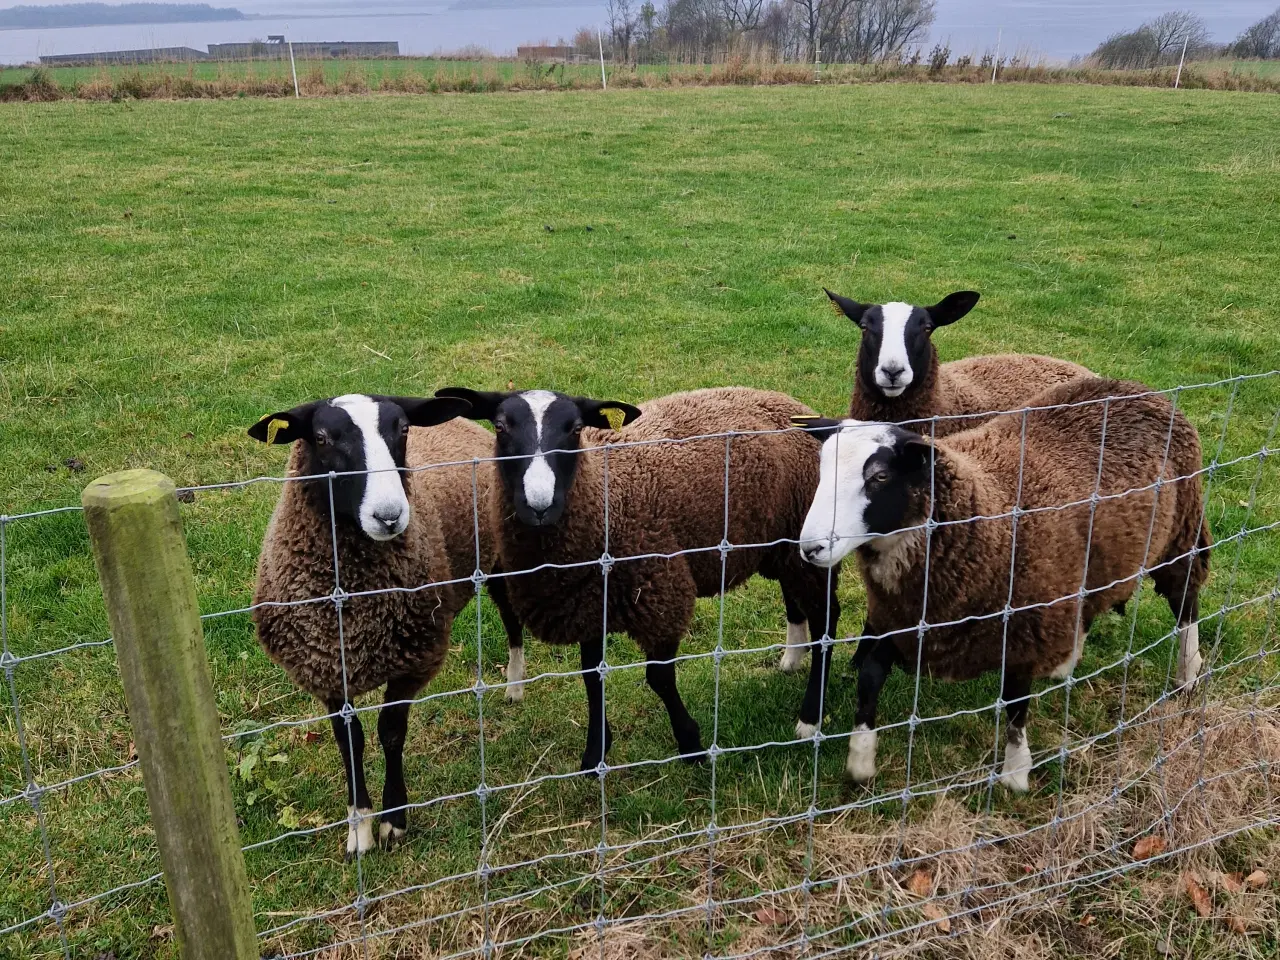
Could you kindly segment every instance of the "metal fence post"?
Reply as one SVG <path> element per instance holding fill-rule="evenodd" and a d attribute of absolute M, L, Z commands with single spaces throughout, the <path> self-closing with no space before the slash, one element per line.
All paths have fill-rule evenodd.
<path fill-rule="evenodd" d="M 160 472 L 133 469 L 101 478 L 85 488 L 82 501 L 116 649 L 178 940 L 184 960 L 259 960 L 250 897 L 190 564 L 179 518 L 174 483 Z"/>

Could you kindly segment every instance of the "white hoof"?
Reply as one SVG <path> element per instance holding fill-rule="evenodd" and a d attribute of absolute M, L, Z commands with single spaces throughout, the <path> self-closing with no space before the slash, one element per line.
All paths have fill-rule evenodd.
<path fill-rule="evenodd" d="M 505 698 L 508 702 L 518 702 L 522 700 L 524 695 L 525 661 L 523 647 L 511 647 L 509 651 L 509 661 L 506 671 L 507 684 Z"/>
<path fill-rule="evenodd" d="M 801 669 L 803 665 L 809 641 L 807 622 L 798 624 L 787 623 L 787 645 L 783 653 L 779 666 L 780 671 L 787 673 L 793 673 Z"/>
<path fill-rule="evenodd" d="M 405 836 L 407 831 L 405 829 L 396 827 L 388 822 L 381 822 L 379 825 L 379 845 L 385 849 L 392 849 L 400 843 Z"/>
<path fill-rule="evenodd" d="M 798 720 L 795 730 L 797 739 L 801 740 L 812 739 L 819 729 L 818 725 L 812 725 Z"/>
<path fill-rule="evenodd" d="M 1018 793 L 1026 793 L 1029 789 L 1029 774 L 1032 764 L 1028 741 L 1024 730 L 1017 728 L 1011 728 L 1000 778 L 1002 784 L 1012 791 Z"/>
<path fill-rule="evenodd" d="M 364 808 L 357 810 L 353 807 L 348 807 L 349 830 L 346 845 L 346 859 L 352 859 L 373 849 L 375 845 L 373 826 L 374 822 L 372 809 Z"/>
<path fill-rule="evenodd" d="M 1199 651 L 1198 638 L 1198 624 L 1191 624 L 1184 627 L 1179 627 L 1178 631 L 1180 646 L 1177 670 L 1175 679 L 1179 687 L 1185 687 L 1194 684 L 1200 678 L 1203 665 L 1203 659 Z"/>
<path fill-rule="evenodd" d="M 851 734 L 846 770 L 850 778 L 857 783 L 864 784 L 875 778 L 875 759 L 877 743 L 877 733 L 862 723 Z"/>

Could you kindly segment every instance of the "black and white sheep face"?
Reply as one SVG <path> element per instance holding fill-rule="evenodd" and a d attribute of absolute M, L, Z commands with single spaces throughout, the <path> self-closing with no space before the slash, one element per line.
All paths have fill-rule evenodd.
<path fill-rule="evenodd" d="M 641 416 L 637 408 L 614 401 L 599 401 L 542 390 L 507 393 L 487 393 L 459 388 L 444 388 L 436 396 L 462 398 L 471 404 L 470 418 L 492 421 L 497 436 L 496 449 L 504 490 L 518 519 L 524 524 L 537 527 L 554 525 L 562 516 L 577 470 L 581 430 L 587 426 L 610 430 L 610 411 L 618 410 L 617 428 Z"/>
<path fill-rule="evenodd" d="M 822 567 L 834 567 L 854 550 L 874 539 L 913 525 L 919 520 L 909 515 L 914 492 L 927 483 L 931 452 L 928 443 L 916 434 L 893 425 L 847 420 L 810 422 L 819 436 L 826 434 L 821 451 L 819 484 L 802 528 L 799 546 L 805 560 Z"/>
<path fill-rule="evenodd" d="M 957 321 L 970 311 L 979 299 L 979 294 L 969 291 L 953 293 L 934 306 L 922 307 L 900 302 L 880 304 L 863 304 L 828 291 L 827 295 L 846 316 L 859 326 L 862 333 L 858 357 L 858 377 L 867 387 L 889 399 L 901 396 L 914 383 L 918 383 L 927 373 L 935 356 L 930 336 L 935 328 Z"/>
<path fill-rule="evenodd" d="M 411 509 L 406 490 L 406 453 L 410 426 L 432 426 L 454 418 L 468 409 L 465 401 L 351 394 L 310 403 L 265 417 L 249 430 L 250 436 L 268 443 L 304 442 L 308 448 L 311 473 L 337 473 L 333 481 L 334 514 L 341 520 L 354 523 L 371 539 L 385 542 L 401 535 L 408 526 Z"/>

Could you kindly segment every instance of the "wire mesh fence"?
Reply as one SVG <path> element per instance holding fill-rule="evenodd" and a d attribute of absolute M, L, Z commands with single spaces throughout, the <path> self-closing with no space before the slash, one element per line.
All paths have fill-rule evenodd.
<path fill-rule="evenodd" d="M 803 682 L 775 669 L 789 642 L 776 587 L 757 579 L 731 591 L 730 556 L 800 541 L 733 542 L 729 497 L 733 469 L 762 432 L 709 433 L 679 440 L 620 442 L 590 452 L 603 464 L 623 452 L 713 445 L 724 454 L 723 490 L 707 497 L 723 515 L 720 538 L 667 553 L 610 550 L 608 481 L 602 505 L 605 537 L 593 559 L 514 570 L 460 572 L 449 580 L 348 592 L 333 506 L 328 589 L 276 606 L 332 606 L 338 628 L 323 644 L 347 675 L 345 622 L 363 597 L 464 586 L 476 599 L 455 623 L 447 665 L 425 690 L 391 705 L 413 706 L 417 719 L 406 748 L 409 800 L 396 808 L 342 813 L 345 775 L 327 728 L 354 736 L 355 720 L 375 720 L 384 704 L 344 694 L 340 710 L 320 710 L 264 660 L 253 641 L 252 571 L 266 514 L 285 484 L 318 483 L 331 499 L 340 476 L 267 477 L 180 490 L 264 957 L 509 956 L 829 956 L 863 950 L 887 956 L 930 942 L 1035 928 L 1036 917 L 1145 872 L 1195 864 L 1233 936 L 1275 930 L 1275 903 L 1256 873 L 1278 815 L 1271 766 L 1280 761 L 1276 635 L 1280 574 L 1280 486 L 1271 459 L 1279 415 L 1275 372 L 1153 392 L 1199 427 L 1206 461 L 1198 470 L 1166 476 L 1174 415 L 1156 481 L 1115 492 L 1025 506 L 1021 470 L 1010 510 L 939 520 L 932 514 L 915 528 L 928 546 L 947 526 L 1001 525 L 1013 531 L 1011 554 L 986 558 L 1008 578 L 999 602 L 953 619 L 931 619 L 928 575 L 910 645 L 937 631 L 1007 623 L 1023 613 L 1081 605 L 1092 594 L 1131 586 L 1127 607 L 1094 620 L 1077 664 L 1031 691 L 1030 792 L 1018 795 L 1002 787 L 1003 672 L 951 685 L 917 664 L 890 677 L 881 696 L 877 774 L 868 786 L 850 786 L 843 774 L 858 699 L 849 654 L 904 633 L 864 630 L 865 590 L 851 562 L 840 579 L 843 619 L 824 630 L 814 658 L 836 653 L 815 730 L 793 730 Z M 0 516 L 0 661 L 7 693 L 0 802 L 8 874 L 0 902 L 0 946 L 17 956 L 88 957 L 117 938 L 170 936 L 141 780 L 106 635 L 78 507 L 62 507 Z M 599 630 L 601 703 L 621 735 L 596 769 L 578 770 L 577 751 L 588 734 L 578 657 L 531 639 L 527 676 L 506 677 L 503 633 L 486 586 L 549 569 L 598 571 L 605 591 L 620 564 L 663 564 L 696 555 L 721 564 L 721 590 L 698 604 L 691 633 L 670 660 L 706 736 L 702 758 L 681 757 L 639 678 L 653 664 L 604 613 Z M 1213 572 L 1194 617 L 1204 661 L 1198 681 L 1178 682 L 1180 627 L 1144 585 L 1158 561 L 1099 583 L 1080 572 L 1077 589 L 1016 604 L 1017 526 L 1040 514 L 1084 524 L 1089 544 L 1127 536 L 1150 544 L 1162 490 L 1183 480 L 1202 483 Z M 404 811 L 411 831 L 398 851 L 357 848 L 343 865 L 344 838 L 369 818 Z M 499 458 L 411 466 L 466 475 L 477 542 L 486 517 L 479 479 Z M 1093 529 L 1099 505 L 1123 499 L 1152 505 L 1143 529 Z M 1101 483 L 1108 410 L 1133 398 L 1105 398 L 1097 471 Z M 1027 409 L 1003 414 L 1021 422 L 1025 457 Z M 523 702 L 504 696 L 520 682 Z M 928 437 L 937 420 L 914 425 Z"/>

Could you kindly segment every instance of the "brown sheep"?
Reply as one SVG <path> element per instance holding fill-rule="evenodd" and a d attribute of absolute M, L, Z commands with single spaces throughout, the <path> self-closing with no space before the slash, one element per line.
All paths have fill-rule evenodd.
<path fill-rule="evenodd" d="M 915 670 L 921 614 L 933 625 L 980 617 L 957 625 L 928 627 L 923 633 L 920 667 L 940 679 L 963 680 L 1003 669 L 1003 698 L 1010 724 L 1001 781 L 1016 791 L 1027 789 L 1031 759 L 1024 728 L 1033 678 L 1070 676 L 1094 616 L 1130 598 L 1145 571 L 1175 613 L 1180 646 L 1176 675 L 1179 685 L 1194 683 L 1203 664 L 1198 649 L 1198 592 L 1208 576 L 1210 539 L 1202 503 L 1200 443 L 1194 427 L 1166 399 L 1137 383 L 1090 378 L 1056 386 L 1033 399 L 1032 406 L 1072 405 L 1026 414 L 1025 459 L 1020 456 L 1023 414 L 1009 414 L 932 444 L 918 435 L 892 425 L 825 421 L 821 481 L 801 539 L 805 558 L 821 566 L 835 564 L 855 549 L 869 598 L 865 637 L 855 659 L 860 665 L 855 725 L 847 769 L 856 781 L 874 777 L 875 715 L 880 688 L 895 662 Z M 929 541 L 927 611 L 924 607 L 926 536 L 923 526 L 930 517 L 938 523 Z M 1099 498 L 1091 525 L 1089 516 L 1095 487 Z M 935 494 L 930 511 L 930 456 Z M 1010 591 L 1014 523 L 1017 537 Z M 1098 474 L 1105 419 L 1105 454 Z M 1005 630 L 1005 602 L 1012 610 Z"/>
<path fill-rule="evenodd" d="M 387 764 L 378 839 L 389 847 L 405 836 L 407 795 L 401 762 L 411 700 L 438 672 L 447 654 L 452 620 L 475 594 L 472 573 L 493 571 L 496 551 L 487 523 L 481 523 L 477 549 L 471 463 L 457 463 L 488 455 L 493 437 L 467 420 L 446 421 L 467 409 L 464 401 L 351 395 L 313 402 L 265 418 L 249 430 L 251 437 L 270 443 L 293 443 L 288 476 L 320 479 L 285 483 L 264 538 L 253 601 L 258 638 L 268 656 L 285 670 L 294 684 L 322 700 L 329 713 L 347 777 L 350 825 L 346 845 L 348 858 L 373 847 L 372 808 L 363 770 L 364 735 L 359 715 L 344 711 L 344 704 L 386 684 L 385 705 L 379 713 L 378 733 Z M 510 613 L 500 580 L 491 580 L 491 592 L 513 647 L 520 646 L 520 624 Z M 331 597 L 337 585 L 347 595 L 398 588 L 398 592 L 343 597 L 341 622 L 334 602 L 290 603 Z M 481 469 L 477 473 L 480 517 L 487 516 L 491 474 Z M 330 471 L 347 475 L 333 478 L 333 523 L 330 518 Z M 335 585 L 333 529 L 337 533 L 338 581 Z M 404 472 L 408 468 L 443 463 L 454 465 Z M 464 581 L 420 590 L 426 583 Z"/>
<path fill-rule="evenodd" d="M 834 634 L 839 615 L 835 575 L 804 564 L 794 545 L 819 476 L 813 441 L 798 431 L 736 437 L 729 443 L 728 544 L 771 544 L 764 547 L 728 549 L 723 566 L 719 546 L 725 537 L 725 438 L 688 439 L 728 431 L 787 431 L 791 417 L 812 413 L 802 403 L 780 394 L 743 388 L 727 388 L 678 393 L 635 406 L 541 391 L 492 394 L 450 387 L 437 395 L 463 398 L 472 405 L 469 415 L 494 422 L 503 495 L 490 500 L 491 517 L 514 611 L 535 636 L 551 644 L 578 644 L 589 706 L 587 745 L 580 764 L 583 771 L 599 769 L 612 741 L 604 714 L 602 680 L 604 583 L 600 559 L 605 552 L 615 559 L 608 573 L 607 627 L 630 634 L 646 655 L 646 681 L 665 704 L 681 756 L 692 761 L 703 756 L 699 727 L 684 707 L 675 684 L 674 658 L 693 616 L 695 599 L 733 588 L 757 573 L 780 582 L 787 605 L 812 626 L 812 662 L 799 728 L 803 734 L 816 728 L 831 649 L 821 639 Z M 608 462 L 608 537 L 605 526 L 605 458 Z M 569 568 L 528 571 L 542 564 L 583 564 Z M 610 412 L 617 418 L 618 433 L 610 429 Z M 650 559 L 627 559 L 648 554 L 665 555 Z"/>
<path fill-rule="evenodd" d="M 1010 354 L 980 356 L 940 364 L 931 336 L 934 329 L 958 321 L 976 305 L 980 294 L 970 291 L 953 293 L 932 306 L 922 307 L 902 303 L 862 304 L 826 290 L 829 299 L 862 330 L 849 416 L 858 420 L 901 424 L 933 418 L 1004 411 L 1023 407 L 1031 397 L 1054 385 L 1093 375 L 1088 369 L 1067 361 L 1040 355 Z M 985 418 L 965 417 L 910 424 L 918 433 L 942 437 L 976 426 Z"/>

